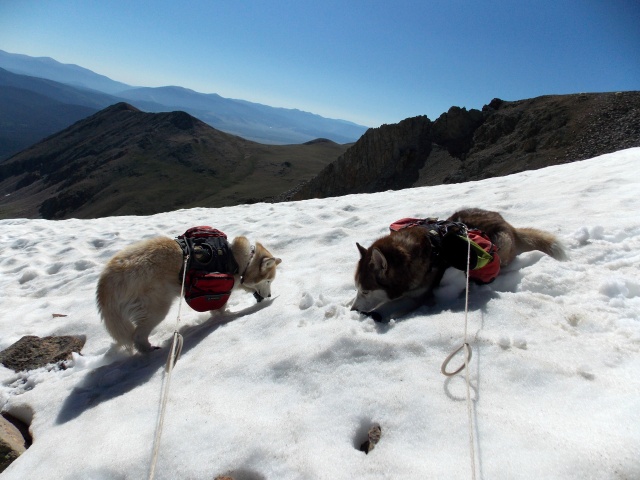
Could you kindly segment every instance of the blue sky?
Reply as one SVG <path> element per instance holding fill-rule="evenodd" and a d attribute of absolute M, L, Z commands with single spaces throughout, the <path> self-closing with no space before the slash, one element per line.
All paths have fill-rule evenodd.
<path fill-rule="evenodd" d="M 84 0 L 0 0 L 0 49 L 13 53 L 51 57 L 61 62 L 77 64 L 119 81 L 138 86 L 180 85 L 201 92 L 248 100 L 278 107 L 295 108 L 374 127 L 424 113 L 434 120 L 452 105 L 478 109 L 495 97 L 514 100 L 548 94 L 632 90 L 640 90 L 640 2 L 636 0 L 465 1 L 451 0 L 372 0 L 208 1 Z"/>

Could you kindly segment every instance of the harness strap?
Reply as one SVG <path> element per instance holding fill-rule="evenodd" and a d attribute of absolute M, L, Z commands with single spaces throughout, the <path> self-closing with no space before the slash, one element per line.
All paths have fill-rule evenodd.
<path fill-rule="evenodd" d="M 249 259 L 244 269 L 240 274 L 241 278 L 241 284 L 244 283 L 244 277 L 247 270 L 252 261 L 255 254 L 256 249 L 255 245 L 251 245 L 250 248 L 250 254 Z"/>
<path fill-rule="evenodd" d="M 464 329 L 463 344 L 446 358 L 441 367 L 441 374 L 449 377 L 455 375 L 464 369 L 465 371 L 466 395 L 467 412 L 469 432 L 469 445 L 472 480 L 476 479 L 475 443 L 474 436 L 473 405 L 473 401 L 471 397 L 471 387 L 469 365 L 472 355 L 472 349 L 468 341 L 469 280 L 470 274 L 471 242 L 467 243 L 467 254 L 465 300 Z M 447 371 L 447 367 L 452 358 L 463 349 L 465 350 L 464 362 L 459 368 L 452 372 Z"/>
<path fill-rule="evenodd" d="M 175 239 L 182 251 L 185 262 L 180 271 L 180 277 L 185 287 L 184 297 L 188 305 L 196 311 L 202 312 L 221 309 L 226 303 L 234 286 L 235 279 L 234 275 L 238 273 L 239 267 L 224 233 L 210 227 L 203 226 L 192 228 Z"/>
<path fill-rule="evenodd" d="M 431 255 L 432 265 L 444 262 L 448 265 L 462 271 L 466 270 L 468 260 L 470 264 L 470 278 L 477 283 L 489 283 L 495 279 L 500 269 L 500 260 L 497 252 L 498 248 L 481 230 L 468 228 L 464 223 L 438 219 L 432 217 L 424 219 L 406 218 L 394 222 L 390 227 L 390 231 L 399 231 L 406 228 L 419 227 L 426 228 L 431 246 Z"/>
<path fill-rule="evenodd" d="M 234 274 L 238 273 L 239 267 L 230 249 L 226 236 L 215 236 L 190 238 L 183 235 L 175 239 L 183 252 L 183 257 L 189 260 L 180 272 L 180 279 L 183 275 L 183 269 L 187 271 L 196 270 L 212 273 L 212 272 Z"/>
<path fill-rule="evenodd" d="M 180 300 L 176 322 L 176 327 L 173 336 L 171 348 L 165 367 L 165 374 L 162 385 L 160 409 L 157 422 L 149 474 L 149 480 L 153 480 L 155 476 L 155 471 L 157 463 L 162 434 L 172 372 L 175 365 L 182 351 L 183 343 L 183 337 L 178 331 L 180 320 L 181 310 L 185 289 L 185 273 L 182 276 Z M 189 260 L 189 254 L 184 257 L 183 271 L 186 272 L 186 266 Z"/>

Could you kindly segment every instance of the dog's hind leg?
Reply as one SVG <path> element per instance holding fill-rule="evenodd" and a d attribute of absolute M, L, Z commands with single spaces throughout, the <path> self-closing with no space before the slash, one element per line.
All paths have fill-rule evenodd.
<path fill-rule="evenodd" d="M 117 345 L 129 349 L 133 346 L 132 341 L 134 330 L 134 326 L 127 319 L 123 318 L 121 312 L 117 309 L 110 308 L 109 304 L 100 307 L 101 314 L 106 328 L 109 333 L 115 341 Z"/>
<path fill-rule="evenodd" d="M 146 353 L 158 348 L 160 348 L 151 345 L 148 338 L 155 325 L 151 325 L 151 322 L 143 321 L 140 325 L 136 326 L 133 336 L 133 342 L 135 347 L 138 351 L 142 353 Z"/>
<path fill-rule="evenodd" d="M 133 343 L 136 349 L 141 353 L 145 353 L 153 350 L 159 348 L 151 345 L 148 338 L 152 331 L 166 316 L 172 304 L 173 298 L 168 299 L 158 300 L 152 304 L 146 302 L 138 306 L 132 313 L 131 320 L 135 326 L 133 334 Z"/>

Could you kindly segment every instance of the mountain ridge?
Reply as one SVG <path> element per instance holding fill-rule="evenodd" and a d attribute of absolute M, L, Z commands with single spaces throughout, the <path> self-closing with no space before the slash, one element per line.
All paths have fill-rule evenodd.
<path fill-rule="evenodd" d="M 198 206 L 217 207 L 266 200 L 310 177 L 348 148 L 334 142 L 315 142 L 308 145 L 264 145 L 222 132 L 183 111 L 148 113 L 122 102 L 103 109 L 0 163 L 0 218 L 89 218 L 114 215 L 140 215 Z"/>
<path fill-rule="evenodd" d="M 368 128 L 345 120 L 327 118 L 316 114 L 296 109 L 269 106 L 244 100 L 229 99 L 214 93 L 205 94 L 180 86 L 158 87 L 133 87 L 75 65 L 64 65 L 46 56 L 46 61 L 25 55 L 13 54 L 0 50 L 0 67 L 16 75 L 39 78 L 60 83 L 69 87 L 73 85 L 81 94 L 87 96 L 108 95 L 111 99 L 110 104 L 126 101 L 145 111 L 154 112 L 183 110 L 220 130 L 260 143 L 277 144 L 303 143 L 319 137 L 326 137 L 338 143 L 350 143 L 358 139 Z M 31 85 L 13 85 L 43 93 L 41 89 L 31 88 L 32 80 L 21 79 Z M 107 107 L 102 96 L 96 100 L 96 110 Z M 81 80 L 74 79 L 73 74 L 81 71 Z M 154 101 L 151 97 L 162 98 L 162 102 Z M 0 147 L 0 160 L 4 157 Z"/>
<path fill-rule="evenodd" d="M 94 113 L 94 108 L 60 102 L 44 95 L 14 87 L 0 88 L 0 140 L 0 161 L 24 149 L 24 145 L 31 145 L 55 132 L 59 131 L 71 124 Z"/>
<path fill-rule="evenodd" d="M 0 164 L 0 217 L 59 218 L 149 214 L 189 207 L 217 207 L 256 202 L 296 200 L 468 181 L 503 175 L 589 158 L 610 152 L 640 145 L 640 92 L 545 96 L 511 102 L 495 99 L 479 110 L 452 107 L 433 122 L 426 116 L 411 117 L 398 123 L 368 130 L 356 143 L 342 145 L 320 138 L 298 145 L 264 145 L 222 132 L 183 111 L 156 113 L 143 112 L 127 103 L 113 105 L 18 154 Z"/>
<path fill-rule="evenodd" d="M 381 190 L 464 182 L 505 175 L 588 158 L 640 145 L 640 91 L 550 95 L 515 101 L 494 99 L 481 110 L 452 107 L 434 122 L 423 116 L 414 118 L 401 129 L 399 124 L 370 129 L 348 150 L 311 180 L 280 196 L 278 200 L 300 200 L 357 193 L 373 193 Z"/>
<path fill-rule="evenodd" d="M 0 49 L 0 66 L 10 71 L 25 75 L 38 77 L 107 93 L 114 94 L 131 86 L 124 83 L 115 81 L 104 75 L 99 74 L 75 64 L 64 64 L 50 57 L 34 57 L 22 54 L 13 54 Z"/>

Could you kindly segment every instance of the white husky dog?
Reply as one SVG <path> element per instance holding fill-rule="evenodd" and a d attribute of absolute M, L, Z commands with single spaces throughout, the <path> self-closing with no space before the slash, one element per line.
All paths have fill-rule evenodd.
<path fill-rule="evenodd" d="M 166 316 L 175 298 L 179 297 L 181 290 L 180 275 L 184 259 L 182 247 L 174 240 L 166 237 L 157 237 L 133 244 L 118 252 L 106 265 L 98 281 L 96 295 L 97 305 L 106 328 L 117 344 L 128 349 L 134 347 L 140 352 L 148 352 L 158 347 L 151 346 L 148 339 L 151 332 Z M 275 258 L 260 243 L 256 243 L 254 250 L 245 236 L 235 237 L 230 245 L 232 254 L 238 266 L 234 287 L 239 285 L 246 289 L 254 292 L 258 299 L 271 296 L 270 285 L 276 274 L 276 266 L 281 263 L 281 258 Z"/>

